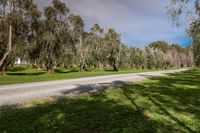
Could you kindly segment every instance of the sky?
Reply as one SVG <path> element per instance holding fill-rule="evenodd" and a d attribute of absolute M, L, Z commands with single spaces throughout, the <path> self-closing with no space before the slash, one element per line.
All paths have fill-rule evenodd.
<path fill-rule="evenodd" d="M 113 28 L 121 34 L 122 42 L 127 45 L 137 47 L 143 48 L 152 42 L 160 40 L 166 41 L 170 43 L 177 43 L 185 47 L 191 44 L 190 40 L 186 33 L 186 25 L 182 25 L 178 28 L 174 26 L 167 12 L 167 8 L 166 8 L 169 4 L 169 0 L 60 0 L 65 2 L 70 9 L 72 13 L 79 15 L 84 19 L 85 23 L 85 30 L 89 30 L 92 25 L 96 23 L 100 24 L 104 29 Z M 47 6 L 52 0 L 40 0 L 39 6 Z"/>

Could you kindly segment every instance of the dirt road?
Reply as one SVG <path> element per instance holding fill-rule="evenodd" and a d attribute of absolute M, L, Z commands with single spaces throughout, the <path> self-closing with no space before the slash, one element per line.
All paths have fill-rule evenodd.
<path fill-rule="evenodd" d="M 50 97 L 57 97 L 62 96 L 67 94 L 71 95 L 75 95 L 85 93 L 97 91 L 101 89 L 105 89 L 107 87 L 119 85 L 123 85 L 123 83 L 128 82 L 133 82 L 140 81 L 152 76 L 165 76 L 166 74 L 179 72 L 187 70 L 188 69 L 180 69 L 178 70 L 170 70 L 166 71 L 148 72 L 141 73 L 127 74 L 123 74 L 107 76 L 92 77 L 67 80 L 51 81 L 46 82 L 28 83 L 24 84 L 6 85 L 0 86 L 0 107 L 9 105 L 20 104 L 32 101 L 32 100 L 49 98 Z"/>

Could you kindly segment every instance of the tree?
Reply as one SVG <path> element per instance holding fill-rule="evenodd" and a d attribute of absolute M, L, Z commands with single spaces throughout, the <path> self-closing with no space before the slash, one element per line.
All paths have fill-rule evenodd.
<path fill-rule="evenodd" d="M 113 71 L 118 71 L 118 65 L 120 50 L 121 41 L 120 36 L 114 29 L 109 29 L 107 33 L 106 32 L 106 36 L 105 38 L 107 41 L 107 45 L 108 45 L 107 49 L 108 55 L 107 57 L 109 58 L 109 64 L 113 67 Z"/>
<path fill-rule="evenodd" d="M 101 70 L 104 64 L 105 66 L 106 56 L 105 51 L 106 47 L 105 40 L 105 35 L 104 30 L 99 24 L 95 24 L 91 27 L 90 32 L 88 36 L 88 44 L 90 44 L 90 50 L 88 51 L 90 55 L 89 57 L 89 61 L 91 65 L 95 68 L 100 68 Z"/>
<path fill-rule="evenodd" d="M 40 31 L 41 21 L 40 19 L 42 15 L 42 12 L 39 11 L 37 5 L 32 2 L 34 1 L 26 1 L 25 8 L 26 12 L 26 16 L 24 21 L 26 21 L 29 30 L 27 35 L 26 36 L 27 40 L 26 38 L 27 45 L 26 45 L 24 50 L 24 54 L 23 58 L 25 59 L 32 64 L 33 64 L 39 68 L 41 68 L 38 65 L 40 49 L 39 45 L 41 40 L 41 35 L 39 33 Z"/>
<path fill-rule="evenodd" d="M 45 7 L 43 11 L 39 11 L 37 4 L 32 0 L 0 0 L 0 47 L 1 71 L 9 68 L 14 64 L 16 57 L 23 58 L 31 65 L 37 66 L 40 69 L 45 69 L 50 73 L 54 72 L 56 67 L 78 67 L 79 71 L 85 71 L 89 69 L 112 69 L 117 72 L 119 68 L 138 69 L 143 69 L 147 68 L 151 69 L 166 68 L 189 66 L 193 66 L 192 56 L 193 54 L 192 50 L 193 48 L 196 65 L 199 65 L 199 26 L 199 22 L 195 21 L 188 32 L 193 39 L 194 47 L 184 48 L 176 44 L 171 45 L 163 41 L 157 41 L 152 43 L 144 49 L 129 47 L 121 42 L 120 34 L 111 28 L 106 31 L 98 24 L 94 24 L 88 33 L 84 29 L 84 20 L 78 15 L 71 14 L 69 9 L 65 3 L 58 0 L 53 0 L 51 5 Z M 10 2 L 12 2 L 13 8 L 8 8 L 11 6 Z"/>
<path fill-rule="evenodd" d="M 154 49 L 154 50 L 157 49 L 162 50 L 160 51 L 166 52 L 169 48 L 169 46 L 167 42 L 163 41 L 157 41 L 152 43 L 148 46 L 150 47 Z"/>
<path fill-rule="evenodd" d="M 0 75 L 4 74 L 3 73 L 2 70 L 3 72 L 3 66 L 6 59 L 10 53 L 12 49 L 12 31 L 13 29 L 12 24 L 9 24 L 9 35 L 8 39 L 7 48 L 5 51 L 5 52 L 1 58 L 0 63 Z M 6 12 L 5 14 L 6 10 L 5 6 L 8 4 L 9 6 L 9 11 L 10 9 L 9 13 L 10 15 L 13 11 L 13 2 L 15 2 L 11 0 L 9 1 L 1 0 L 0 3 L 2 6 L 3 4 L 3 14 L 4 16 L 1 21 L 4 21 L 5 17 L 4 19 Z"/>
<path fill-rule="evenodd" d="M 1 31 L 0 32 L 2 38 L 0 38 L 1 45 L 2 45 L 5 47 L 3 48 L 8 47 L 5 49 L 3 49 L 4 53 L 1 57 L 0 65 L 1 71 L 8 66 L 7 62 L 12 59 L 11 58 L 9 59 L 8 57 L 13 57 L 22 56 L 24 52 L 24 47 L 26 43 L 26 39 L 27 35 L 29 32 L 28 24 L 26 20 L 24 19 L 29 17 L 26 10 L 26 7 L 30 1 L 16 0 L 7 0 L 5 1 L 1 0 L 1 7 L 3 12 L 0 18 L 1 23 L 2 23 L 1 27 L 3 27 Z M 15 58 L 12 58 L 13 61 Z"/>
<path fill-rule="evenodd" d="M 188 32 L 191 37 L 192 37 L 193 41 L 193 46 L 192 50 L 193 48 L 194 57 L 194 61 L 196 65 L 196 66 L 200 67 L 200 20 L 197 21 L 192 23 L 190 28 Z"/>
<path fill-rule="evenodd" d="M 195 61 L 196 66 L 200 67 L 200 42 L 199 33 L 200 11 L 200 4 L 199 0 L 171 0 L 171 5 L 169 6 L 169 10 L 168 12 L 171 16 L 173 21 L 179 26 L 180 25 L 178 20 L 180 19 L 178 18 L 184 14 L 187 16 L 192 16 L 192 22 L 189 29 L 189 32 L 188 32 L 192 39 L 193 43 L 194 63 Z M 187 10 L 186 5 L 191 6 L 187 3 L 189 3 L 192 2 L 194 3 L 193 9 L 194 7 L 195 12 L 194 12 Z"/>
<path fill-rule="evenodd" d="M 69 17 L 68 19 L 69 10 L 66 5 L 58 0 L 54 0 L 52 6 L 45 7 L 44 10 L 44 18 L 37 23 L 36 29 L 36 41 L 33 46 L 29 54 L 32 55 L 36 55 L 33 60 L 34 60 L 39 64 L 45 67 L 49 73 L 53 73 L 54 71 L 54 67 L 56 67 L 56 65 L 60 64 L 60 58 L 65 56 L 66 55 L 69 41 Z"/>
<path fill-rule="evenodd" d="M 85 58 L 83 50 L 83 41 L 85 33 L 84 32 L 84 23 L 83 19 L 79 16 L 75 15 L 73 15 L 70 17 L 71 21 L 73 30 L 72 33 L 73 38 L 75 47 L 74 50 L 74 51 L 76 55 L 77 60 L 78 58 L 79 66 L 79 70 L 80 72 L 85 71 L 86 67 L 85 64 L 86 66 L 85 62 Z"/>

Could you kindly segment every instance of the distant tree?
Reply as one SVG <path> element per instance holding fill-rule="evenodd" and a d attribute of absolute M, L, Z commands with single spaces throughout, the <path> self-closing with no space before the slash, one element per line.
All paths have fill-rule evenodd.
<path fill-rule="evenodd" d="M 186 59 L 186 66 L 189 67 L 194 67 L 195 63 L 194 65 L 194 59 L 193 46 L 190 46 L 186 48 L 186 56 L 187 54 L 185 61 Z"/>
<path fill-rule="evenodd" d="M 107 42 L 108 47 L 107 48 L 108 56 L 107 56 L 109 60 L 109 64 L 113 67 L 113 71 L 118 71 L 118 62 L 119 64 L 118 60 L 119 62 L 120 48 L 121 42 L 120 35 L 113 29 L 109 29 L 107 33 L 106 32 L 106 36 L 105 38 Z"/>
<path fill-rule="evenodd" d="M 119 68 L 132 69 L 143 69 L 147 68 L 152 69 L 167 68 L 171 68 L 173 67 L 178 68 L 186 66 L 193 66 L 193 59 L 195 59 L 196 65 L 199 65 L 199 29 L 199 22 L 195 21 L 192 25 L 188 33 L 192 37 L 194 45 L 192 47 L 184 48 L 177 44 L 173 44 L 171 45 L 163 41 L 157 41 L 152 43 L 144 49 L 129 47 L 125 44 L 122 44 L 120 34 L 111 28 L 106 31 L 98 24 L 94 24 L 87 33 L 84 29 L 84 20 L 78 15 L 71 14 L 69 9 L 65 3 L 58 0 L 53 0 L 51 5 L 44 7 L 44 10 L 39 10 L 37 5 L 34 0 L 0 0 L 0 71 L 7 69 L 14 64 L 16 57 L 25 59 L 30 65 L 34 65 L 40 69 L 45 69 L 50 73 L 54 72 L 56 67 L 78 67 L 79 71 L 85 71 L 91 69 L 112 69 L 117 72 Z M 173 0 L 180 2 L 179 0 Z M 192 56 L 194 51 L 194 57 Z"/>
<path fill-rule="evenodd" d="M 155 52 L 152 48 L 146 47 L 145 49 L 147 61 L 147 68 L 150 69 L 155 69 L 156 67 L 156 61 L 154 52 Z"/>
<path fill-rule="evenodd" d="M 152 43 L 148 46 L 150 47 L 154 49 L 154 50 L 157 49 L 162 51 L 165 52 L 169 49 L 169 46 L 167 42 L 163 41 L 157 41 Z"/>
<path fill-rule="evenodd" d="M 173 48 L 177 50 L 177 52 L 185 52 L 185 49 L 180 46 L 181 45 L 176 44 L 172 44 L 170 47 L 172 50 Z"/>
<path fill-rule="evenodd" d="M 90 35 L 88 36 L 89 38 L 87 39 L 91 41 L 87 42 L 90 44 L 90 49 L 89 51 L 90 55 L 89 59 L 91 63 L 94 67 L 94 68 L 98 68 L 102 69 L 103 65 L 105 65 L 106 57 L 106 55 L 105 50 L 107 46 L 106 43 L 104 30 L 99 24 L 95 24 L 91 27 L 90 31 Z"/>
<path fill-rule="evenodd" d="M 73 30 L 72 31 L 72 35 L 74 39 L 73 38 L 74 42 L 74 51 L 76 55 L 77 60 L 78 58 L 79 66 L 79 71 L 81 72 L 86 70 L 85 58 L 83 50 L 83 42 L 85 33 L 84 32 L 84 21 L 81 17 L 81 16 L 76 15 L 72 15 L 70 18 L 72 25 Z"/>
<path fill-rule="evenodd" d="M 121 44 L 121 48 L 119 57 L 119 61 L 118 65 L 120 66 L 117 66 L 123 69 L 124 68 L 130 68 L 128 69 L 134 68 L 134 65 L 131 59 L 131 49 L 125 45 L 123 44 Z"/>

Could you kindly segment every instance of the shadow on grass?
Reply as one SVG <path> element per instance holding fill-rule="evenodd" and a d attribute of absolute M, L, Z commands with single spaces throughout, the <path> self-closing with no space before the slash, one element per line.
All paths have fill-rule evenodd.
<path fill-rule="evenodd" d="M 16 67 L 18 66 L 11 68 L 8 70 L 12 72 L 17 72 L 22 71 L 28 69 L 28 67 L 22 66 L 20 66 Z"/>
<path fill-rule="evenodd" d="M 64 73 L 63 74 L 67 73 L 71 73 L 80 72 L 77 70 L 71 70 L 65 71 L 61 69 L 56 69 L 55 72 L 58 73 L 62 73 L 60 74 Z"/>
<path fill-rule="evenodd" d="M 89 96 L 91 98 L 83 97 L 75 99 L 59 99 L 55 102 L 47 103 L 30 108 L 26 108 L 16 109 L 16 107 L 8 107 L 0 113 L 0 131 L 6 131 L 6 133 L 13 132 L 17 133 L 26 132 L 33 133 L 37 132 L 48 133 L 53 133 L 58 132 L 63 133 L 67 132 L 74 133 L 80 132 L 81 133 L 94 133 L 117 132 L 156 132 L 156 126 L 157 122 L 153 121 L 143 114 L 143 110 L 131 108 L 125 105 L 121 105 L 114 100 L 109 99 L 103 92 L 100 92 Z"/>
<path fill-rule="evenodd" d="M 107 72 L 119 72 L 119 70 L 111 70 L 106 69 L 106 70 L 103 71 Z"/>
<path fill-rule="evenodd" d="M 79 86 L 72 91 L 62 92 L 65 94 L 75 93 L 76 94 L 82 94 L 89 91 L 89 92 L 98 91 L 96 93 L 71 99 L 59 99 L 54 102 L 51 102 L 43 104 L 39 104 L 33 107 L 21 108 L 10 107 L 10 109 L 0 111 L 0 132 L 8 131 L 6 133 L 34 132 L 53 133 L 57 132 L 62 133 L 68 132 L 73 133 L 78 133 L 76 132 L 85 133 L 125 132 L 132 133 L 132 132 L 139 133 L 151 133 L 164 132 L 168 133 L 179 132 L 200 132 L 200 86 L 200 70 L 193 70 L 177 74 L 173 74 L 167 77 L 155 78 L 141 84 L 129 84 L 119 81 L 114 82 L 111 84 L 103 84 L 98 87 L 94 85 Z M 112 85 L 114 86 L 118 85 L 119 86 L 112 89 L 104 90 Z M 191 121 L 187 121 L 191 115 L 193 116 Z M 181 114 L 186 114 L 188 115 L 183 117 L 182 119 Z M 94 90 L 94 87 L 99 89 Z M 172 113 L 173 110 L 176 113 Z M 147 114 L 151 113 L 155 115 Z"/>
<path fill-rule="evenodd" d="M 47 72 L 23 72 L 25 73 L 21 72 L 6 72 L 6 75 L 19 76 L 36 76 L 45 74 Z"/>

